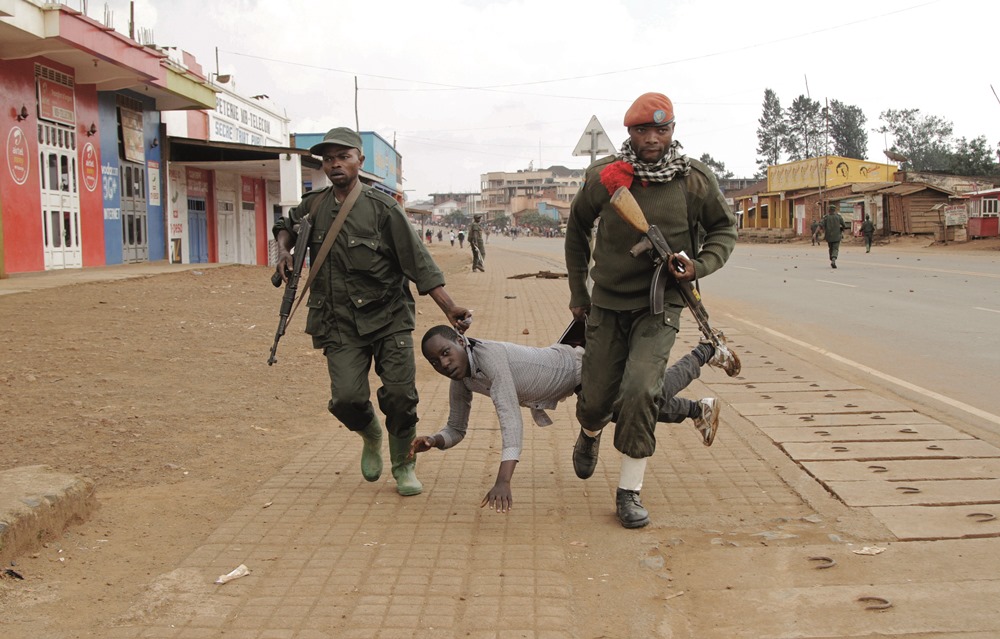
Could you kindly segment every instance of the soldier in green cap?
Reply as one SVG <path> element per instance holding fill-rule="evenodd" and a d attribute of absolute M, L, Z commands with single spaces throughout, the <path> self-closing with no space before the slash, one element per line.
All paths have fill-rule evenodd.
<path fill-rule="evenodd" d="M 372 405 L 368 376 L 373 361 L 382 384 L 376 394 L 380 410 L 386 417 L 392 472 L 400 495 L 418 495 L 423 488 L 415 474 L 415 460 L 407 458 L 416 431 L 418 394 L 415 385 L 415 365 L 412 332 L 415 327 L 415 306 L 409 283 L 413 281 L 419 294 L 430 296 L 444 312 L 450 324 L 463 333 L 471 323 L 471 311 L 455 304 L 444 288 L 445 279 L 395 199 L 359 182 L 358 176 L 364 160 L 361 136 L 347 127 L 332 129 L 309 151 L 322 158 L 322 168 L 333 185 L 304 194 L 301 204 L 274 225 L 272 230 L 278 246 L 277 271 L 285 281 L 293 263 L 290 251 L 297 241 L 296 224 L 308 214 L 313 222 L 309 246 L 312 268 L 317 271 L 309 292 L 305 331 L 312 336 L 313 346 L 325 352 L 332 391 L 327 409 L 349 429 L 362 437 L 361 472 L 367 481 L 376 481 L 382 473 L 382 427 Z M 320 262 L 317 258 L 325 238 L 336 232 L 327 256 Z M 350 206 L 338 232 L 333 226 L 340 211 Z"/>

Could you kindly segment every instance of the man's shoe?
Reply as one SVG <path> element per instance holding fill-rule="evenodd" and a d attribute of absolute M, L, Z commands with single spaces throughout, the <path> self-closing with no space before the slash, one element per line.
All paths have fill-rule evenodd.
<path fill-rule="evenodd" d="M 834 269 L 838 268 L 837 267 L 836 262 L 835 260 L 831 260 L 831 267 Z"/>
<path fill-rule="evenodd" d="M 711 446 L 715 437 L 718 425 L 719 415 L 721 408 L 716 398 L 708 397 L 699 400 L 698 403 L 701 407 L 702 413 L 700 417 L 694 419 L 694 427 L 701 433 L 704 446 Z"/>
<path fill-rule="evenodd" d="M 590 437 L 581 430 L 573 450 L 573 465 L 577 476 L 582 479 L 587 479 L 591 477 L 595 471 L 597 463 L 599 451 L 601 432 L 595 437 Z"/>
<path fill-rule="evenodd" d="M 383 464 L 381 455 L 382 433 L 382 427 L 376 415 L 364 429 L 358 432 L 364 441 L 360 464 L 363 477 L 370 482 L 377 481 L 381 475 Z"/>
<path fill-rule="evenodd" d="M 733 377 L 739 374 L 741 370 L 741 363 L 737 355 L 728 348 L 725 337 L 721 332 L 716 332 L 720 342 L 713 345 L 715 351 L 712 357 L 706 364 L 724 370 L 728 376 Z M 706 340 L 702 340 L 703 343 L 711 343 Z"/>
<path fill-rule="evenodd" d="M 620 488 L 618 488 L 616 494 L 616 507 L 618 520 L 624 528 L 639 528 L 648 525 L 649 521 L 648 511 L 641 505 L 639 492 Z"/>

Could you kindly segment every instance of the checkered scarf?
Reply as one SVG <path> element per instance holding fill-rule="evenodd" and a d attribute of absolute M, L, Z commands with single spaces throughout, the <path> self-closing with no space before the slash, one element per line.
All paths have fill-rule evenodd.
<path fill-rule="evenodd" d="M 679 175 L 685 176 L 689 174 L 691 169 L 690 161 L 687 156 L 680 153 L 682 146 L 677 139 L 673 141 L 664 156 L 658 161 L 654 163 L 647 163 L 640 161 L 632 148 L 630 137 L 622 144 L 619 156 L 621 160 L 630 164 L 634 167 L 634 176 L 641 181 L 659 183 L 669 182 Z"/>

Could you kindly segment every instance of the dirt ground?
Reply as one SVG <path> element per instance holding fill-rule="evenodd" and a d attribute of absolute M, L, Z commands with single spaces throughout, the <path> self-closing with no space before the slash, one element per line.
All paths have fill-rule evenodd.
<path fill-rule="evenodd" d="M 307 443 L 314 432 L 290 425 L 282 419 L 292 404 L 326 405 L 326 369 L 302 329 L 304 306 L 280 344 L 275 367 L 265 365 L 275 332 L 280 295 L 269 283 L 270 268 L 228 266 L 123 281 L 78 285 L 0 298 L 0 469 L 39 464 L 95 480 L 99 507 L 86 522 L 76 525 L 38 551 L 18 559 L 13 568 L 26 578 L 23 583 L 0 578 L 0 617 L 29 624 L 35 618 L 43 628 L 55 619 L 67 636 L 88 636 L 87 630 L 122 615 L 164 563 L 179 561 Z M 464 267 L 468 259 L 454 251 L 437 257 L 444 272 Z M 320 379 L 290 379 L 294 370 Z M 425 367 L 418 367 L 420 376 L 434 374 Z M 331 428 L 330 421 L 315 428 Z"/>
<path fill-rule="evenodd" d="M 282 340 L 276 367 L 265 366 L 277 321 L 279 294 L 269 283 L 269 268 L 229 266 L 138 279 L 81 285 L 0 297 L 0 469 L 39 464 L 95 480 L 100 506 L 87 521 L 75 525 L 37 551 L 17 559 L 14 569 L 25 576 L 25 582 L 0 581 L 0 616 L 34 637 L 58 628 L 58 636 L 92 637 L 91 630 L 125 615 L 163 565 L 179 562 L 322 429 L 331 428 L 331 422 L 318 423 L 315 430 L 290 425 L 282 418 L 293 404 L 324 406 L 327 398 L 325 369 L 301 329 L 304 311 Z M 466 252 L 434 251 L 446 274 L 468 267 Z M 980 241 L 948 247 L 954 250 L 1000 250 L 1000 241 Z M 437 320 L 436 308 L 421 300 L 426 313 L 418 318 L 418 332 Z M 893 247 L 920 249 L 928 242 L 901 238 Z M 418 383 L 434 372 L 418 365 Z M 292 379 L 292 371 L 319 379 Z"/>

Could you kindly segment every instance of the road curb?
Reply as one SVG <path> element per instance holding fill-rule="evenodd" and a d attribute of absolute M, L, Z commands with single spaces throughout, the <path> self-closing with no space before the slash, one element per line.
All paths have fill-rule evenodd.
<path fill-rule="evenodd" d="M 13 468 L 0 472 L 0 565 L 7 565 L 12 559 L 36 549 L 46 542 L 61 535 L 70 524 L 85 520 L 97 506 L 95 486 L 92 480 L 58 472 L 47 466 L 38 465 Z"/>

